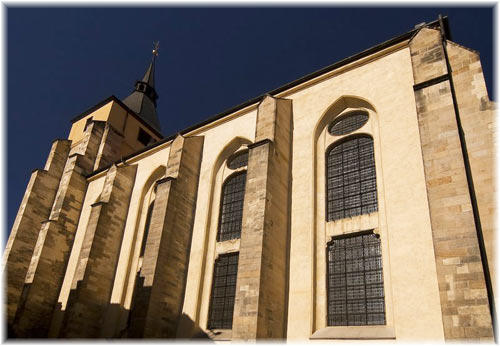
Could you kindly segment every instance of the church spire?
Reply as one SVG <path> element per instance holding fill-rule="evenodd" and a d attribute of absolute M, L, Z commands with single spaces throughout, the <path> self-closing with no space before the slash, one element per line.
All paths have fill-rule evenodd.
<path fill-rule="evenodd" d="M 160 125 L 156 110 L 156 101 L 158 98 L 155 88 L 154 78 L 155 66 L 155 62 L 158 52 L 159 42 L 155 42 L 154 48 L 152 52 L 153 55 L 152 60 L 144 76 L 141 81 L 136 81 L 135 85 L 135 89 L 128 97 L 123 100 L 124 103 L 150 125 L 158 131 L 161 132 Z"/>
<path fill-rule="evenodd" d="M 155 60 L 158 55 L 159 41 L 154 43 L 154 48 L 152 52 L 153 56 L 152 61 L 145 74 L 142 80 L 143 83 L 149 84 L 154 90 L 154 78 Z"/>

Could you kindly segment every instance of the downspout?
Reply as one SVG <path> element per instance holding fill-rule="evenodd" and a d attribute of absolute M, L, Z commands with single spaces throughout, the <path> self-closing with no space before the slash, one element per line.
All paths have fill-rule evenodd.
<path fill-rule="evenodd" d="M 485 281 L 491 318 L 495 343 L 497 342 L 496 317 L 495 305 L 491 279 L 487 257 L 484 240 L 475 191 L 473 181 L 469 159 L 465 137 L 460 118 L 458 104 L 454 87 L 452 72 L 447 51 L 447 36 L 445 31 L 443 18 L 441 14 L 439 16 L 439 24 L 441 35 L 442 43 L 447 70 L 454 109 L 461 147 L 462 154 L 464 161 L 465 170 L 467 179 L 468 189 L 471 201 L 476 232 L 478 239 L 478 243 Z"/>

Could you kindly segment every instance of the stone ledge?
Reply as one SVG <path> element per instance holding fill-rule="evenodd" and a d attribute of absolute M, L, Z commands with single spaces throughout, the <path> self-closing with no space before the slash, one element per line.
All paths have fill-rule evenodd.
<path fill-rule="evenodd" d="M 174 181 L 178 178 L 175 177 L 169 176 L 158 180 L 155 182 L 156 186 L 169 181 Z"/>
<path fill-rule="evenodd" d="M 71 142 L 73 141 L 63 138 L 56 138 L 50 143 L 54 143 L 58 141 L 65 142 Z"/>
<path fill-rule="evenodd" d="M 97 206 L 104 205 L 108 204 L 108 202 L 104 201 L 98 201 L 98 202 L 91 204 L 90 207 L 93 208 Z"/>
<path fill-rule="evenodd" d="M 274 143 L 273 142 L 271 139 L 265 138 L 267 139 L 264 139 L 254 143 L 247 145 L 248 149 L 252 149 L 256 147 L 260 146 L 264 144 L 270 143 Z"/>
<path fill-rule="evenodd" d="M 342 326 L 328 327 L 320 329 L 314 332 L 309 338 L 310 340 L 321 339 L 396 339 L 394 329 L 395 328 L 387 326 L 383 325 L 384 326 Z"/>
<path fill-rule="evenodd" d="M 84 157 L 86 156 L 79 153 L 75 152 L 76 153 L 73 153 L 69 155 L 68 154 L 68 158 L 79 157 Z"/>

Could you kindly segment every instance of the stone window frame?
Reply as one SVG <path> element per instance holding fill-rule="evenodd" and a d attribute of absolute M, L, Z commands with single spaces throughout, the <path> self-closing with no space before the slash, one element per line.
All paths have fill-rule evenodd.
<path fill-rule="evenodd" d="M 316 169 L 316 233 L 314 270 L 318 273 L 317 278 L 314 283 L 313 302 L 313 311 L 315 322 L 312 328 L 310 339 L 395 339 L 394 316 L 392 301 L 392 292 L 387 229 L 386 224 L 384 186 L 381 172 L 382 168 L 378 116 L 374 109 L 366 107 L 351 107 L 347 106 L 333 115 L 328 110 L 323 117 L 327 118 L 324 126 L 320 130 L 316 145 L 316 155 L 315 159 Z M 385 299 L 386 325 L 366 326 L 327 326 L 327 256 L 327 245 L 334 236 L 346 235 L 359 232 L 369 229 L 380 236 L 381 242 Z M 373 140 L 378 202 L 378 211 L 368 214 L 355 216 L 333 221 L 326 221 L 326 153 L 334 144 L 359 135 L 370 136 Z M 368 121 L 360 128 L 352 132 L 342 135 L 333 135 L 329 133 L 330 126 L 337 120 L 358 112 L 368 113 Z"/>

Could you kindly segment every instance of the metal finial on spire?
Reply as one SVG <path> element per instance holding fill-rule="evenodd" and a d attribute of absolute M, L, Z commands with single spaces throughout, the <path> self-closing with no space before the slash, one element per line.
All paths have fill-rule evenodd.
<path fill-rule="evenodd" d="M 158 56 L 159 41 L 155 41 L 157 42 L 153 42 L 154 46 L 152 53 L 154 56 Z"/>

